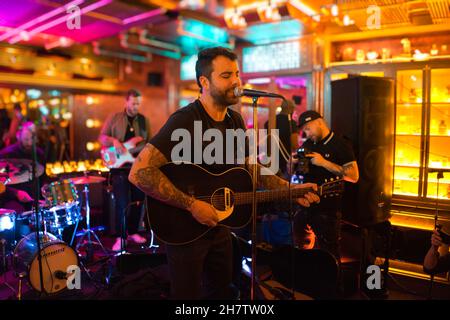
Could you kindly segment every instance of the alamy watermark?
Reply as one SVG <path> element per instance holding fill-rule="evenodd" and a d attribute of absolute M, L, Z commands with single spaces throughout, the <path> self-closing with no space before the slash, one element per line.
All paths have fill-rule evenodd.
<path fill-rule="evenodd" d="M 180 142 L 171 149 L 171 162 L 182 162 L 200 164 L 245 164 L 245 160 L 248 155 L 250 165 L 255 163 L 254 153 L 258 153 L 257 161 L 262 165 L 261 170 L 261 175 L 273 175 L 277 173 L 279 168 L 279 129 L 270 129 L 270 156 L 268 156 L 268 129 L 260 129 L 256 135 L 256 130 L 252 129 L 225 129 L 225 137 L 221 130 L 214 128 L 207 129 L 203 134 L 202 121 L 194 121 L 194 134 L 192 138 L 190 130 L 179 128 L 173 131 L 171 136 L 171 140 Z M 258 147 L 254 148 L 256 136 L 258 137 Z M 203 148 L 203 142 L 210 142 L 207 146 Z"/>
<path fill-rule="evenodd" d="M 67 288 L 67 289 L 71 290 L 76 289 L 81 289 L 81 273 L 80 268 L 76 265 L 69 265 L 66 270 L 67 278 L 66 282 Z"/>
<path fill-rule="evenodd" d="M 368 15 L 368 17 L 366 21 L 366 25 L 369 30 L 381 29 L 381 10 L 379 6 L 375 5 L 370 5 L 367 9 L 366 11 Z"/>
<path fill-rule="evenodd" d="M 66 25 L 69 30 L 80 29 L 81 29 L 81 12 L 80 7 L 76 6 L 77 5 L 72 5 L 67 8 L 66 13 L 69 14 L 68 19 L 67 17 Z"/>
<path fill-rule="evenodd" d="M 374 289 L 380 290 L 382 286 L 381 271 L 380 267 L 377 265 L 369 265 L 367 268 L 366 273 L 369 275 L 366 281 L 366 285 L 367 289 L 372 290 L 376 290 Z"/>

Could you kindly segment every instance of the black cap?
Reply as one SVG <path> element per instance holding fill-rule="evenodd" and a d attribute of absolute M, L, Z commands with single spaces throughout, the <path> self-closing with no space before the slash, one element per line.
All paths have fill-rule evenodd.
<path fill-rule="evenodd" d="M 298 125 L 300 129 L 307 123 L 311 121 L 315 120 L 319 118 L 322 118 L 320 114 L 318 112 L 311 110 L 309 110 L 302 113 L 299 118 L 299 125 Z"/>

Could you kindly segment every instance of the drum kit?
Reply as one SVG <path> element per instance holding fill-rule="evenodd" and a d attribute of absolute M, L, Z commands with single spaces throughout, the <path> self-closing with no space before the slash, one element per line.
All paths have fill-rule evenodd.
<path fill-rule="evenodd" d="M 14 210 L 0 209 L 0 237 L 3 248 L 2 260 L 6 261 L 6 256 L 12 257 L 12 267 L 14 272 L 20 279 L 27 277 L 32 288 L 41 293 L 54 294 L 67 288 L 67 273 L 68 267 L 82 265 L 79 258 L 83 256 L 79 250 L 87 243 L 87 253 L 94 243 L 99 245 L 106 254 L 106 251 L 95 233 L 90 227 L 89 185 L 103 182 L 107 179 L 100 176 L 88 175 L 86 171 L 83 176 L 76 177 L 69 179 L 63 179 L 44 185 L 41 189 L 45 202 L 40 209 L 40 218 L 39 225 L 35 220 L 35 210 L 20 213 L 16 213 Z M 6 185 L 14 185 L 31 181 L 31 161 L 20 159 L 5 159 L 0 161 L 0 186 L 3 186 L 3 193 Z M 42 270 L 39 270 L 37 242 L 37 232 L 32 232 L 23 236 L 18 235 L 16 228 L 17 222 L 26 220 L 30 226 L 35 228 L 40 225 L 39 235 L 41 252 Z M 77 185 L 83 185 L 86 226 L 75 248 L 72 247 L 79 223 L 83 218 L 81 211 L 82 204 L 76 188 Z M 69 244 L 63 241 L 63 232 L 66 228 L 74 226 L 72 238 Z M 44 171 L 42 166 L 37 165 L 36 176 L 42 175 Z M 22 284 L 19 280 L 19 289 Z M 95 243 L 90 238 L 96 239 Z"/>

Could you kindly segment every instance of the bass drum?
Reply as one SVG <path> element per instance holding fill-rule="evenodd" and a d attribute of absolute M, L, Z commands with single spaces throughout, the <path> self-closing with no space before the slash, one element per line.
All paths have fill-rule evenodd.
<path fill-rule="evenodd" d="M 57 293 L 63 290 L 67 287 L 67 280 L 59 274 L 66 274 L 69 266 L 78 266 L 78 257 L 74 250 L 68 246 L 65 242 L 58 240 L 57 237 L 49 233 L 40 232 L 41 254 L 43 280 L 43 284 L 46 294 L 52 294 Z M 28 274 L 28 278 L 31 285 L 35 290 L 41 292 L 39 265 L 37 251 L 36 233 L 31 233 L 19 241 L 14 251 L 14 268 L 17 273 L 25 272 Z"/>

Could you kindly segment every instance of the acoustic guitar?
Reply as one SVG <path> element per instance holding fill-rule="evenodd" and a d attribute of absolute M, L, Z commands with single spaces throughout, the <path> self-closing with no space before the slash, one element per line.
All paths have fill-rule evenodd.
<path fill-rule="evenodd" d="M 251 220 L 253 194 L 252 189 L 252 178 L 248 171 L 240 167 L 235 167 L 218 174 L 212 173 L 198 165 L 186 163 L 180 164 L 171 162 L 159 168 L 178 189 L 195 198 L 209 203 L 215 208 L 219 218 L 219 224 L 232 228 L 241 228 L 247 225 Z M 178 208 L 148 196 L 147 203 L 149 218 L 152 230 L 161 241 L 170 244 L 186 244 L 194 241 L 209 231 L 211 227 L 201 224 L 193 217 L 189 211 Z M 338 196 L 344 191 L 344 180 L 337 179 L 320 185 L 317 192 L 310 188 L 292 188 L 290 193 L 288 188 L 257 191 L 257 202 L 267 202 L 279 200 L 289 200 L 291 194 L 292 199 L 301 197 L 308 192 L 313 192 L 322 197 L 331 197 Z"/>

